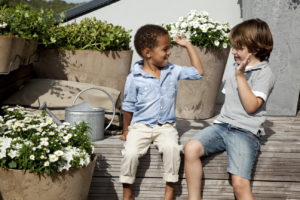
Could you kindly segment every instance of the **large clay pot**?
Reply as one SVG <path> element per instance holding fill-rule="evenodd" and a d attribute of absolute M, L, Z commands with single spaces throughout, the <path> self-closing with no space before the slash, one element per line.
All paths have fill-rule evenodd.
<path fill-rule="evenodd" d="M 11 36 L 6 36 L 0 35 L 0 73 L 8 73 L 11 71 L 18 69 L 21 63 L 22 64 L 23 62 L 23 56 L 22 56 L 25 43 L 25 39 Z"/>
<path fill-rule="evenodd" d="M 110 87 L 121 91 L 121 96 L 123 93 L 126 78 L 130 71 L 131 66 L 132 54 L 132 50 L 124 51 L 108 51 L 102 52 L 94 50 L 68 50 L 46 49 L 41 49 L 39 52 L 40 55 L 38 63 L 34 63 L 34 70 L 38 78 L 45 78 L 66 80 L 89 83 L 102 86 Z"/>
<path fill-rule="evenodd" d="M 3 200 L 84 200 L 88 199 L 88 194 L 93 173 L 96 162 L 96 156 L 94 159 L 87 167 L 75 169 L 72 169 L 67 172 L 62 173 L 58 173 L 50 176 L 44 175 L 39 176 L 33 173 L 26 172 L 19 170 L 12 170 L 0 169 L 0 190 Z"/>
<path fill-rule="evenodd" d="M 26 38 L 22 54 L 23 60 L 23 65 L 28 65 L 34 62 L 35 60 L 35 59 L 37 52 L 36 52 L 38 45 L 38 43 L 34 41 L 30 40 L 27 40 Z"/>
<path fill-rule="evenodd" d="M 212 49 L 208 48 L 203 48 L 195 47 L 198 54 L 201 60 L 204 70 L 204 75 L 202 79 L 198 80 L 183 80 L 179 81 L 177 98 L 176 107 L 176 115 L 178 118 L 191 119 L 206 119 L 214 116 L 215 112 L 215 108 L 217 97 L 222 81 L 224 71 L 227 61 L 229 53 L 229 48 L 221 50 Z M 184 66 L 191 66 L 190 60 L 187 52 L 185 48 L 179 46 L 175 46 L 171 48 L 171 55 L 168 60 L 172 63 Z"/>

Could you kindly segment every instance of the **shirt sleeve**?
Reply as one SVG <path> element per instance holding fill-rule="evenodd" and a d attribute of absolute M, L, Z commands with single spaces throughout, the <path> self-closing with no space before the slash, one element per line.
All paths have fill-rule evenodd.
<path fill-rule="evenodd" d="M 252 88 L 251 88 L 255 96 L 260 97 L 266 102 L 269 95 L 275 83 L 275 78 L 271 70 L 272 69 L 267 68 L 267 69 L 262 72 L 264 73 L 260 73 L 254 83 Z"/>
<path fill-rule="evenodd" d="M 177 68 L 179 72 L 178 80 L 194 80 L 201 79 L 202 77 L 197 69 L 193 66 L 189 67 L 183 66 L 179 66 L 175 65 L 175 68 Z"/>
<path fill-rule="evenodd" d="M 137 101 L 137 89 L 134 82 L 133 76 L 131 73 L 129 76 L 128 74 L 126 81 L 124 91 L 124 99 L 122 103 L 122 110 L 130 112 L 135 112 L 136 110 L 135 104 Z"/>

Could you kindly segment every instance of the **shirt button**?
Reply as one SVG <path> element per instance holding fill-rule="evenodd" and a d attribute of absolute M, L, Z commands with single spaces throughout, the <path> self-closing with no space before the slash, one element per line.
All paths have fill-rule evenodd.
<path fill-rule="evenodd" d="M 162 110 L 163 108 L 161 105 L 160 109 Z"/>

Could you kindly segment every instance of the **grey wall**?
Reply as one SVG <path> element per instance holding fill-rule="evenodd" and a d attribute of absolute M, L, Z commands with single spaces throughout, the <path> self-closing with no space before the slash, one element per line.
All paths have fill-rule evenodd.
<path fill-rule="evenodd" d="M 270 64 L 276 76 L 277 80 L 275 87 L 270 97 L 267 105 L 268 113 L 271 115 L 295 115 L 297 111 L 297 107 L 299 95 L 300 81 L 300 35 L 300 0 L 242 0 L 243 19 L 256 18 L 261 18 L 269 24 L 274 40 L 274 49 L 271 55 Z"/>

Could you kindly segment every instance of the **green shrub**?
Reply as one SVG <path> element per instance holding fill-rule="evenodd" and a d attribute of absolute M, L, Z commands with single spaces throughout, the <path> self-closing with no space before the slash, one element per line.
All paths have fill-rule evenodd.
<path fill-rule="evenodd" d="M 79 23 L 74 22 L 63 26 L 62 24 L 64 17 L 63 13 L 60 16 L 60 21 L 57 21 L 55 13 L 51 10 L 45 10 L 37 11 L 32 9 L 26 5 L 18 5 L 15 7 L 0 6 L 0 34 L 5 35 L 14 36 L 37 41 L 42 48 L 51 48 L 71 50 L 79 49 L 84 50 L 84 49 L 104 51 L 107 50 L 129 50 L 131 46 L 129 46 L 131 38 L 130 34 L 131 30 L 125 30 L 122 26 L 117 26 L 98 20 L 95 18 L 85 18 Z"/>
<path fill-rule="evenodd" d="M 43 40 L 43 43 L 46 48 L 54 48 L 71 50 L 78 49 L 86 49 L 103 51 L 108 50 L 129 50 L 130 48 L 129 44 L 131 38 L 130 34 L 131 30 L 127 31 L 123 27 L 119 26 L 115 26 L 106 22 L 103 22 L 94 18 L 85 18 L 79 23 L 73 22 L 73 23 L 62 26 L 53 27 L 50 31 L 50 37 Z"/>
<path fill-rule="evenodd" d="M 41 38 L 46 37 L 47 31 L 49 27 L 53 27 L 58 23 L 56 19 L 55 14 L 50 10 L 46 11 L 42 10 L 40 11 L 36 11 L 25 5 L 18 5 L 15 7 L 8 7 L 4 6 L 0 7 L 0 13 L 1 11 L 0 20 L 0 34 L 5 35 L 14 36 L 31 40 L 41 41 Z"/>

